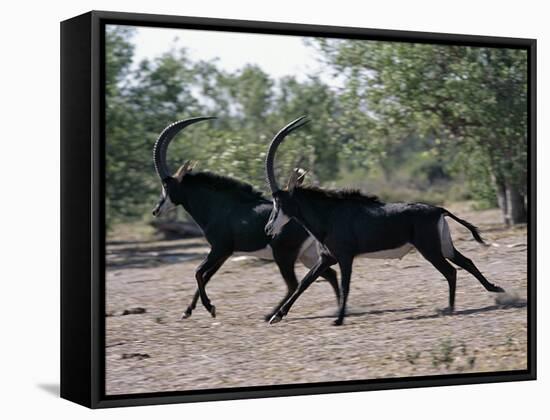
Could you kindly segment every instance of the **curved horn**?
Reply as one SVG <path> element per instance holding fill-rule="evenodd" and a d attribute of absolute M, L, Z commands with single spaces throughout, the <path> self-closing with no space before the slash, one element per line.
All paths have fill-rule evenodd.
<path fill-rule="evenodd" d="M 266 177 L 272 193 L 280 190 L 276 181 L 274 171 L 274 158 L 278 147 L 287 135 L 296 129 L 308 123 L 309 121 L 306 116 L 302 116 L 288 124 L 277 133 L 271 142 L 268 150 L 265 163 Z"/>
<path fill-rule="evenodd" d="M 153 158 L 155 169 L 159 177 L 162 181 L 171 176 L 166 160 L 167 148 L 174 137 L 182 130 L 186 127 L 192 124 L 205 120 L 215 119 L 217 117 L 195 117 L 173 123 L 166 127 L 159 136 L 153 148 Z"/>

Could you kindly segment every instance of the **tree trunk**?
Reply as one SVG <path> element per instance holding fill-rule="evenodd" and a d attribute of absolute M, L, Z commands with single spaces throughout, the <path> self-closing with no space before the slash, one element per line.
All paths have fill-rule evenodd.
<path fill-rule="evenodd" d="M 510 225 L 514 225 L 520 223 L 527 223 L 527 213 L 525 203 L 525 198 L 516 185 L 506 184 L 506 198 L 507 218 Z"/>
<path fill-rule="evenodd" d="M 491 171 L 491 179 L 493 183 L 495 190 L 497 198 L 497 203 L 499 208 L 501 209 L 502 221 L 506 226 L 510 226 L 511 224 L 509 219 L 508 208 L 508 203 L 506 191 L 506 186 L 504 180 L 499 176 L 495 175 L 494 171 Z"/>
<path fill-rule="evenodd" d="M 504 183 L 493 178 L 494 183 L 495 185 L 495 189 L 497 197 L 498 206 L 501 210 L 502 217 L 503 219 L 503 223 L 510 227 L 510 223 L 511 225 L 508 215 L 508 204 L 505 184 Z"/>
<path fill-rule="evenodd" d="M 515 184 L 507 182 L 499 177 L 493 175 L 492 178 L 496 192 L 498 205 L 502 212 L 503 221 L 508 227 L 519 223 L 526 223 L 527 219 L 527 214 L 526 197 Z"/>

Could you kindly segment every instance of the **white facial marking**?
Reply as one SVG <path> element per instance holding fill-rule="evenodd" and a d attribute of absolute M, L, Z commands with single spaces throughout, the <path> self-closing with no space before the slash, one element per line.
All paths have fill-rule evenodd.
<path fill-rule="evenodd" d="M 176 205 L 172 202 L 169 196 L 163 188 L 162 191 L 162 204 L 158 207 L 157 211 L 156 216 L 160 216 L 171 210 L 175 209 Z"/>

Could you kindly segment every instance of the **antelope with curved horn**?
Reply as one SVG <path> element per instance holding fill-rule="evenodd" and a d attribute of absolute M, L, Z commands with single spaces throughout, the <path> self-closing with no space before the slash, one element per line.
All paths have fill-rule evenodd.
<path fill-rule="evenodd" d="M 471 260 L 464 256 L 454 247 L 445 217 L 450 217 L 470 230 L 476 242 L 484 243 L 476 227 L 441 207 L 418 203 L 384 203 L 375 196 L 364 195 L 355 190 L 340 190 L 336 191 L 302 186 L 294 181 L 284 190 L 279 189 L 274 172 L 274 159 L 277 148 L 287 135 L 308 122 L 303 116 L 290 123 L 277 133 L 269 146 L 265 166 L 267 181 L 271 190 L 274 204 L 265 233 L 276 236 L 290 220 L 298 221 L 322 245 L 319 259 L 303 279 L 294 293 L 273 316 L 269 323 L 278 322 L 285 316 L 295 301 L 322 272 L 337 263 L 341 271 L 341 286 L 342 294 L 336 326 L 343 323 L 349 290 L 354 258 L 361 256 L 373 258 L 401 258 L 414 247 L 447 279 L 449 287 L 449 312 L 454 311 L 456 280 L 456 270 L 449 261 L 461 267 L 473 275 L 489 292 L 505 292 L 502 288 L 491 283 L 484 277 Z"/>
<path fill-rule="evenodd" d="M 307 268 L 312 267 L 318 256 L 316 241 L 296 222 L 286 224 L 277 239 L 266 235 L 264 228 L 272 209 L 272 203 L 250 185 L 231 178 L 214 174 L 210 172 L 194 172 L 189 160 L 172 175 L 167 165 L 166 155 L 169 144 L 178 133 L 186 127 L 197 122 L 208 120 L 213 117 L 198 117 L 176 122 L 165 128 L 154 145 L 153 154 L 154 166 L 162 184 L 162 196 L 153 211 L 153 216 L 158 216 L 180 204 L 200 227 L 212 249 L 196 270 L 196 278 L 198 289 L 186 311 L 182 314 L 182 318 L 188 318 L 196 306 L 199 296 L 202 303 L 212 316 L 216 316 L 216 310 L 207 295 L 205 288 L 207 283 L 233 253 L 244 253 L 274 260 L 287 286 L 287 295 L 265 319 L 269 320 L 283 302 L 293 293 L 298 285 L 293 266 L 298 258 Z M 321 275 L 329 281 L 339 300 L 339 288 L 335 271 L 327 267 Z"/>

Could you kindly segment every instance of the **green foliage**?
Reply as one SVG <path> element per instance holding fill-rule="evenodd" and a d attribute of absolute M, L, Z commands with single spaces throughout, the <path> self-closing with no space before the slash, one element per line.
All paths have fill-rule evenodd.
<path fill-rule="evenodd" d="M 158 197 L 160 186 L 152 165 L 152 147 L 160 131 L 172 121 L 199 115 L 213 115 L 219 119 L 194 125 L 172 143 L 168 154 L 169 166 L 173 171 L 187 159 L 198 160 L 200 169 L 236 177 L 266 191 L 263 165 L 267 146 L 272 136 L 289 121 L 305 114 L 313 121 L 288 137 L 277 156 L 276 169 L 281 185 L 297 163 L 310 170 L 308 181 L 325 185 L 357 186 L 394 200 L 441 202 L 450 198 L 464 198 L 464 189 L 483 206 L 496 205 L 494 184 L 508 183 L 524 189 L 526 178 L 526 57 L 524 51 L 515 50 L 361 41 L 316 39 L 308 44 L 318 49 L 326 63 L 327 75 L 331 72 L 342 84 L 342 88 L 331 87 L 319 76 L 272 78 L 258 66 L 250 64 L 234 72 L 223 70 L 216 61 L 192 61 L 184 49 L 173 49 L 155 58 L 138 63 L 134 61 L 133 30 L 123 26 L 108 26 L 106 37 L 106 129 L 107 222 L 112 224 L 146 217 Z"/>
<path fill-rule="evenodd" d="M 197 115 L 215 115 L 218 120 L 194 125 L 172 143 L 168 156 L 169 166 L 173 171 L 187 159 L 198 160 L 200 169 L 235 177 L 248 182 L 261 189 L 266 190 L 263 164 L 267 147 L 271 138 L 283 125 L 300 115 L 307 114 L 315 122 L 291 136 L 278 155 L 277 168 L 282 182 L 298 162 L 312 170 L 310 180 L 332 180 L 338 173 L 338 145 L 337 128 L 331 115 L 335 114 L 336 102 L 328 87 L 315 77 L 302 84 L 290 77 L 275 82 L 259 67 L 250 65 L 234 73 L 229 73 L 218 68 L 215 62 L 190 62 L 184 49 L 170 51 L 154 59 L 136 63 L 132 63 L 133 47 L 131 41 L 133 33 L 122 27 L 109 27 L 107 34 L 107 139 L 106 143 L 107 167 L 107 220 L 111 223 L 135 220 L 147 215 L 158 197 L 159 183 L 154 173 L 151 156 L 153 143 L 162 129 L 175 120 Z"/>
<path fill-rule="evenodd" d="M 392 144 L 409 139 L 411 133 L 436 140 L 433 146 L 434 153 L 453 157 L 452 163 L 462 168 L 472 188 L 472 196 L 486 204 L 496 204 L 495 185 L 518 189 L 525 195 L 527 168 L 527 54 L 525 50 L 400 43 L 390 43 L 319 39 L 316 44 L 331 66 L 346 78 L 345 88 L 350 106 L 357 110 L 363 102 L 364 116 L 372 121 L 371 131 L 366 127 L 361 132 L 369 132 L 384 139 L 386 151 L 392 153 Z"/>
<path fill-rule="evenodd" d="M 132 68 L 133 47 L 131 40 L 133 32 L 121 26 L 108 26 L 106 41 L 107 64 L 106 73 L 106 169 L 107 182 L 106 207 L 108 224 L 137 219 L 149 213 L 159 192 L 158 182 L 154 177 L 151 155 L 154 142 L 159 133 L 165 126 L 184 115 L 196 113 L 199 109 L 197 101 L 191 94 L 190 87 L 195 76 L 183 49 L 162 55 L 153 61 L 144 61 L 138 64 L 137 68 Z"/>

